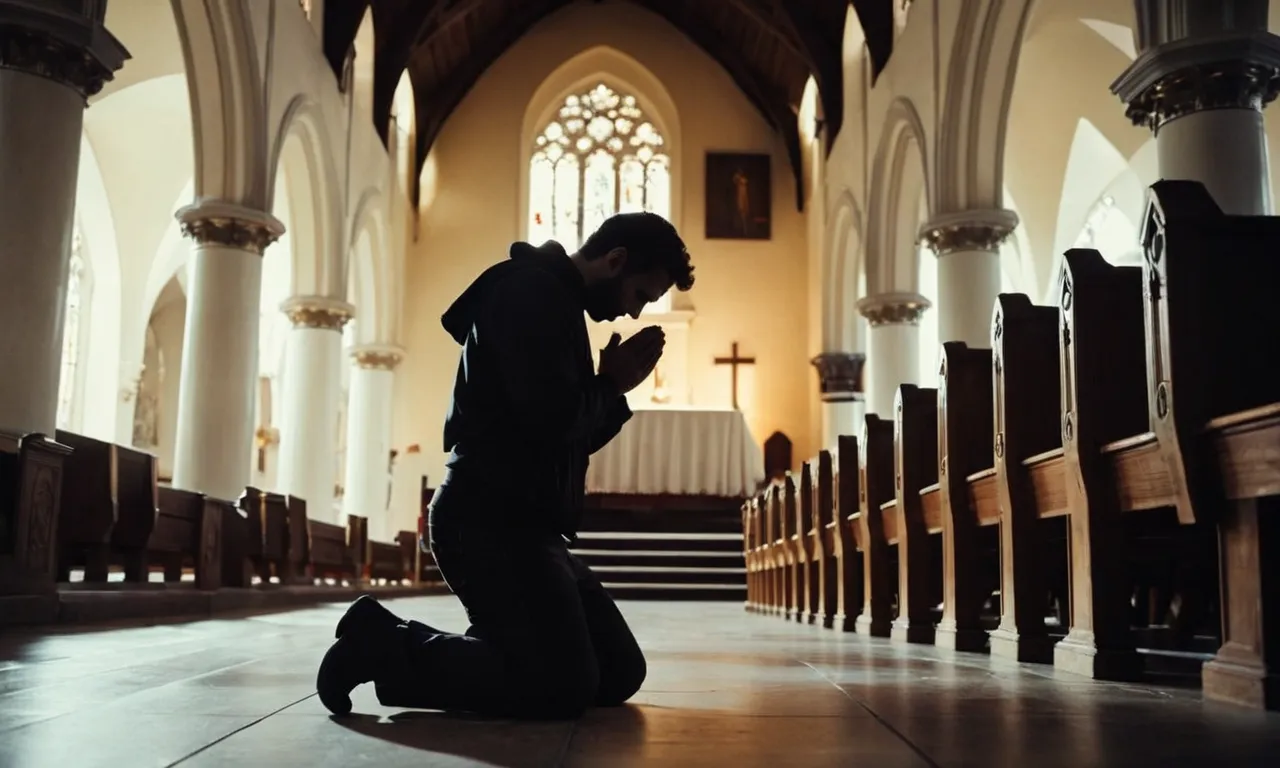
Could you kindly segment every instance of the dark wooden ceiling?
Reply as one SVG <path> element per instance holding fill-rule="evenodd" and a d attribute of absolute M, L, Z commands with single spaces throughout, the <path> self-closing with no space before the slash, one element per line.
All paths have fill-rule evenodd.
<path fill-rule="evenodd" d="M 600 2 L 596 0 L 329 0 L 325 4 L 324 51 L 339 80 L 366 9 L 372 8 L 375 43 L 373 121 L 385 142 L 394 93 L 402 73 L 408 70 L 415 92 L 417 127 L 415 161 L 419 169 L 447 119 L 488 67 L 538 22 L 573 2 Z M 843 115 L 841 49 L 845 16 L 851 0 L 629 0 L 661 16 L 719 63 L 783 141 L 796 179 L 797 206 L 804 207 L 797 110 L 807 78 L 812 74 L 818 86 L 829 146 L 840 130 Z M 852 0 L 867 36 L 873 78 L 884 67 L 893 44 L 893 0 Z"/>

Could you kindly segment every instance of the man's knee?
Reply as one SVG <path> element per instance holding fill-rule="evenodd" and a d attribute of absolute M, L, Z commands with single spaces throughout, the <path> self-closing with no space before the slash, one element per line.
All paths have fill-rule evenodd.
<path fill-rule="evenodd" d="M 642 653 L 636 648 L 634 654 L 628 654 L 626 658 L 612 665 L 606 670 L 602 670 L 600 685 L 595 700 L 596 706 L 618 706 L 626 702 L 639 691 L 647 676 L 647 663 Z"/>

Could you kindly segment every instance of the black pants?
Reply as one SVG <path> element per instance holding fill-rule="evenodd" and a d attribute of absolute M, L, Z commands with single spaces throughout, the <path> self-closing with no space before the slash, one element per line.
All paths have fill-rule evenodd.
<path fill-rule="evenodd" d="M 378 698 L 384 705 L 467 712 L 504 717 L 535 718 L 573 718 L 591 706 L 617 706 L 637 692 L 646 675 L 646 660 L 620 612 L 595 575 L 568 548 L 558 535 L 508 530 L 483 530 L 452 526 L 432 530 L 431 547 L 444 578 L 465 607 L 471 626 L 464 635 L 441 633 L 415 621 L 401 626 L 407 650 L 406 675 L 377 679 Z"/>

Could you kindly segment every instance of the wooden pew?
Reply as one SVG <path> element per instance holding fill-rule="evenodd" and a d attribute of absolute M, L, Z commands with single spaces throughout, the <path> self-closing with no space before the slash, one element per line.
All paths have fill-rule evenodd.
<path fill-rule="evenodd" d="M 921 492 L 926 521 L 941 520 L 943 609 L 936 633 L 937 645 L 959 650 L 980 651 L 987 645 L 987 634 L 981 623 L 982 607 L 999 584 L 998 537 L 984 537 L 982 529 L 1000 524 L 1000 514 L 993 457 L 992 350 L 970 348 L 962 342 L 943 343 L 938 396 L 938 483 Z M 931 496 L 937 499 L 937 512 L 932 511 Z M 987 538 L 995 538 L 994 546 L 988 546 Z"/>
<path fill-rule="evenodd" d="M 196 589 L 213 590 L 221 586 L 223 513 L 216 503 L 209 503 L 205 495 L 164 486 L 158 488 L 158 514 L 146 548 L 148 566 L 154 563 L 162 565 L 164 582 L 181 582 L 184 567 L 191 567 L 194 572 Z"/>
<path fill-rule="evenodd" d="M 892 639 L 916 643 L 933 643 L 935 636 L 932 609 L 941 590 L 938 581 L 938 570 L 931 557 L 929 535 L 931 531 L 942 532 L 941 517 L 926 519 L 920 491 L 938 482 L 937 448 L 938 422 L 937 390 L 902 383 L 895 396 L 894 446 L 895 456 L 895 498 L 893 504 L 899 565 L 898 616 L 891 628 Z"/>
<path fill-rule="evenodd" d="M 58 534 L 57 528 L 63 501 L 62 495 L 64 464 L 72 449 L 38 434 L 18 435 L 0 431 L 0 595 L 48 595 L 54 592 Z"/>
<path fill-rule="evenodd" d="M 1055 666 L 1093 677 L 1109 679 L 1134 679 L 1143 666 L 1133 643 L 1130 618 L 1130 585 L 1121 512 L 1171 506 L 1167 471 L 1149 424 L 1146 395 L 1141 268 L 1111 266 L 1095 250 L 1073 249 L 1066 252 L 1061 275 L 1061 305 L 1063 316 L 1060 341 L 1065 485 L 1070 524 L 1071 626 L 1067 636 L 1055 646 Z"/>
<path fill-rule="evenodd" d="M 347 519 L 349 541 L 353 550 L 353 556 L 357 563 L 362 581 L 371 582 L 384 580 L 393 583 L 397 583 L 406 578 L 406 566 L 399 545 L 374 540 L 368 535 L 368 519 L 363 516 L 349 515 Z"/>
<path fill-rule="evenodd" d="M 247 538 L 247 554 L 262 585 L 270 584 L 274 575 L 280 583 L 289 583 L 289 572 L 288 553 L 290 538 L 288 523 L 289 519 L 287 500 L 283 495 L 264 491 L 251 486 L 245 489 L 238 501 L 239 508 L 244 512 L 249 524 L 249 534 Z"/>
<path fill-rule="evenodd" d="M 893 620 L 893 600 L 897 585 L 892 565 L 890 542 L 897 540 L 895 514 L 883 515 L 886 505 L 891 509 L 895 502 L 894 423 L 873 414 L 866 414 L 859 442 L 859 507 L 854 531 L 863 562 L 863 598 L 861 611 L 855 623 L 857 632 L 880 637 L 889 637 Z"/>
<path fill-rule="evenodd" d="M 355 580 L 358 574 L 354 553 L 348 542 L 348 530 L 344 526 L 308 519 L 310 577 L 315 579 Z"/>
<path fill-rule="evenodd" d="M 793 484 L 796 522 L 796 533 L 793 539 L 796 552 L 797 606 L 795 618 L 797 622 L 813 624 L 817 623 L 820 613 L 819 571 L 820 565 L 820 528 L 816 525 L 813 492 L 813 480 L 810 466 L 808 461 L 802 462 L 799 481 Z"/>
<path fill-rule="evenodd" d="M 84 582 L 106 583 L 112 563 L 123 565 L 126 583 L 146 583 L 145 550 L 157 513 L 157 473 L 155 457 L 150 454 L 59 429 L 56 440 L 74 451 L 66 459 L 62 476 L 62 504 L 59 525 L 58 581 L 69 582 L 71 570 L 77 565 L 84 565 Z"/>
<path fill-rule="evenodd" d="M 1216 521 L 1220 544 L 1223 643 L 1215 659 L 1203 667 L 1204 696 L 1257 708 L 1280 709 L 1280 573 L 1274 562 L 1280 554 L 1280 384 L 1274 368 L 1274 350 L 1280 349 L 1280 326 L 1274 318 L 1274 293 L 1280 274 L 1276 253 L 1280 240 L 1280 218 L 1224 216 L 1201 183 L 1166 181 L 1153 185 L 1143 226 L 1147 393 L 1153 431 L 1166 464 L 1178 517 L 1183 522 Z"/>
<path fill-rule="evenodd" d="M 859 515 L 858 439 L 851 435 L 840 435 L 838 439 L 836 453 L 834 457 L 833 485 L 835 490 L 835 507 L 832 520 L 829 525 L 832 535 L 835 560 L 836 605 L 833 626 L 845 632 L 855 631 L 857 618 L 862 609 L 864 580 L 862 557 L 859 552 L 856 534 Z"/>
<path fill-rule="evenodd" d="M 211 505 L 219 511 L 222 520 L 221 533 L 222 537 L 221 582 L 223 586 L 234 588 L 249 588 L 253 586 L 254 562 L 251 552 L 261 550 L 261 530 L 256 517 L 251 521 L 250 515 L 235 502 L 206 497 L 206 504 Z"/>
<path fill-rule="evenodd" d="M 758 562 L 757 558 L 758 552 L 759 533 L 757 529 L 760 497 L 762 495 L 758 493 L 742 504 L 744 560 L 747 583 L 747 595 L 744 609 L 750 612 L 757 612 L 760 608 L 760 599 Z"/>
<path fill-rule="evenodd" d="M 818 619 L 824 628 L 833 628 L 839 604 L 838 591 L 839 570 L 836 554 L 835 503 L 835 493 L 832 457 L 829 451 L 823 449 L 809 464 L 809 471 L 812 481 L 812 503 L 816 538 L 814 546 L 815 551 L 818 613 Z"/>
<path fill-rule="evenodd" d="M 775 482 L 768 487 L 766 498 L 766 513 L 769 525 L 769 532 L 767 537 L 770 604 L 770 612 L 786 616 L 792 592 L 786 554 L 790 546 L 787 520 L 783 513 L 783 506 L 782 502 L 783 486 Z"/>
<path fill-rule="evenodd" d="M 780 518 L 784 523 L 781 554 L 787 588 L 784 617 L 788 620 L 804 621 L 805 577 L 804 547 L 806 540 L 801 532 L 798 500 L 799 490 L 793 473 L 788 470 L 783 477 L 778 501 Z"/>
<path fill-rule="evenodd" d="M 1051 663 L 1054 647 L 1045 625 L 1045 597 L 1054 578 L 1053 565 L 1045 559 L 1050 550 L 1047 525 L 1067 515 L 1065 477 L 1062 468 L 1062 456 L 1058 336 L 1061 316 L 1057 307 L 1035 305 L 1023 294 L 1000 294 L 995 305 L 992 325 L 994 442 L 995 476 L 1000 511 L 1001 609 L 1000 626 L 989 635 L 992 654 L 1027 662 Z"/>

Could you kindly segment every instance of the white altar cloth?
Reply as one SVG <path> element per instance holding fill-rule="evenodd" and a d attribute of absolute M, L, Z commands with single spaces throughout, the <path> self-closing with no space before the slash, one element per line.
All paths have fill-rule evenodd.
<path fill-rule="evenodd" d="M 702 495 L 729 497 L 749 497 L 764 478 L 763 452 L 752 435 L 741 412 L 737 411 L 675 406 L 637 410 L 617 437 L 591 458 L 586 484 L 587 493 Z"/>

